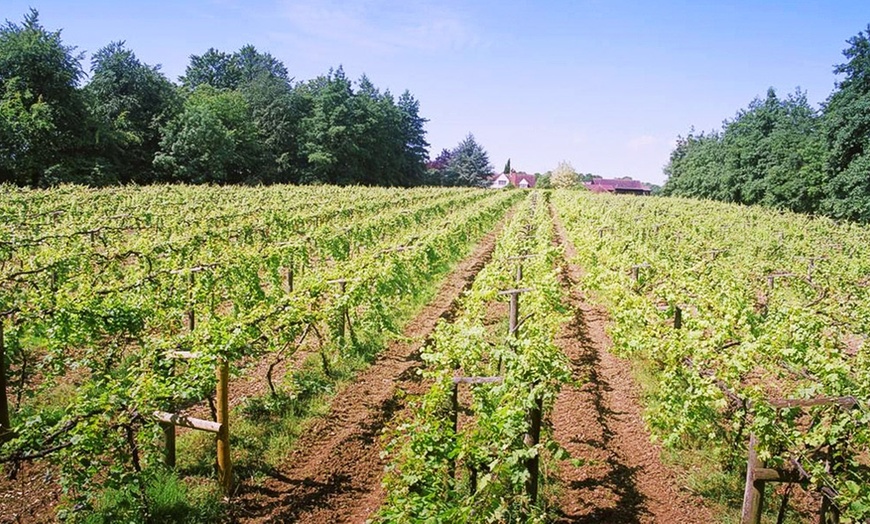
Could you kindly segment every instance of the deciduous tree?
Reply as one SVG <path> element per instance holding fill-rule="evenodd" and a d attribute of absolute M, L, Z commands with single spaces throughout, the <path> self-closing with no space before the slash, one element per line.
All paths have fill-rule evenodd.
<path fill-rule="evenodd" d="M 870 148 L 870 24 L 867 29 L 848 41 L 850 47 L 842 52 L 848 61 L 835 67 L 835 73 L 845 75 L 827 101 L 824 118 L 824 134 L 828 151 L 828 166 L 830 174 L 822 210 L 836 217 L 868 221 L 870 217 Z"/>
<path fill-rule="evenodd" d="M 200 85 L 185 101 L 183 111 L 164 127 L 160 151 L 155 157 L 154 164 L 166 181 L 178 181 L 192 183 L 245 183 L 256 182 L 262 159 L 261 150 L 255 126 L 249 117 L 250 111 L 244 98 L 238 91 L 219 91 L 207 85 Z"/>
<path fill-rule="evenodd" d="M 51 181 L 70 180 L 73 163 L 84 135 L 85 110 L 82 98 L 76 88 L 82 72 L 74 47 L 63 45 L 60 31 L 49 32 L 39 23 L 38 12 L 32 9 L 20 25 L 8 21 L 0 29 L 0 180 L 37 187 Z"/>
<path fill-rule="evenodd" d="M 180 109 L 181 101 L 176 93 L 175 88 L 156 67 L 141 63 L 132 51 L 126 48 L 123 42 L 114 42 L 99 50 L 92 58 L 92 77 L 84 90 L 91 115 L 94 120 L 99 136 L 97 142 L 99 162 L 106 165 L 102 168 L 107 179 L 125 182 L 147 183 L 154 180 L 153 169 L 154 156 L 160 147 L 160 127 L 166 124 Z"/>
<path fill-rule="evenodd" d="M 553 171 L 550 180 L 552 187 L 557 188 L 572 188 L 578 186 L 578 177 L 576 171 L 570 163 L 566 161 L 561 161 Z"/>

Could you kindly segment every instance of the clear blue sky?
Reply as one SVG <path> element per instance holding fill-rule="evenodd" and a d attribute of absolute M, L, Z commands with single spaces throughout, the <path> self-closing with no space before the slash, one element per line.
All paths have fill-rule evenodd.
<path fill-rule="evenodd" d="M 697 0 L 628 1 L 564 0 L 546 2 L 427 0 L 194 0 L 114 1 L 102 0 L 0 0 L 0 18 L 18 22 L 30 6 L 38 9 L 44 27 L 62 30 L 63 40 L 89 55 L 111 41 L 124 40 L 143 62 L 160 65 L 173 82 L 183 73 L 191 54 L 201 54 L 210 47 L 232 52 L 248 42 L 282 60 L 296 80 L 308 80 L 341 64 L 352 79 L 366 73 L 377 86 L 398 94 L 406 88 L 420 100 L 433 157 L 443 148 L 452 148 L 470 131 L 487 150 L 497 171 L 510 158 L 515 169 L 538 173 L 554 168 L 560 160 L 570 161 L 577 170 L 609 177 L 626 176 L 658 184 L 675 138 L 691 129 L 711 130 L 773 86 L 782 96 L 801 86 L 815 105 L 825 100 L 834 87 L 833 65 L 841 62 L 845 41 L 870 24 L 870 0 L 763 1 Z"/>

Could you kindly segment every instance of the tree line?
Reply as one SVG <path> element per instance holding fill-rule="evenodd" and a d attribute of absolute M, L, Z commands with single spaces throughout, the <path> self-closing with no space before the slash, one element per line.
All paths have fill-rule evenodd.
<path fill-rule="evenodd" d="M 142 63 L 124 42 L 112 42 L 92 55 L 88 80 L 75 47 L 64 44 L 59 31 L 48 31 L 40 24 L 37 10 L 31 10 L 19 25 L 8 21 L 0 29 L 0 182 L 44 188 L 61 182 L 93 185 L 167 183 L 261 184 L 282 183 L 314 183 L 407 186 L 426 184 L 469 185 L 479 179 L 460 171 L 445 173 L 427 168 L 428 148 L 418 100 L 407 90 L 397 97 L 376 87 L 365 75 L 353 83 L 340 67 L 309 81 L 296 82 L 280 60 L 248 44 L 232 54 L 213 49 L 192 57 L 178 85 L 170 81 L 157 67 Z M 454 152 L 466 151 L 462 143 Z"/>
<path fill-rule="evenodd" d="M 782 98 L 771 87 L 764 98 L 757 98 L 716 131 L 695 133 L 680 137 L 664 171 L 668 178 L 661 194 L 711 199 L 746 204 L 759 204 L 796 211 L 864 222 L 870 221 L 870 24 L 867 30 L 848 40 L 849 46 L 843 53 L 847 61 L 835 66 L 834 73 L 843 77 L 819 109 L 812 108 L 801 89 Z"/>

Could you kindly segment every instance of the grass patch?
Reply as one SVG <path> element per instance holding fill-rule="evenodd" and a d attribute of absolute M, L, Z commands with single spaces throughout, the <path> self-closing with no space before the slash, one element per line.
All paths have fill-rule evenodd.
<path fill-rule="evenodd" d="M 717 457 L 704 450 L 664 451 L 663 458 L 664 462 L 685 471 L 684 484 L 685 488 L 694 494 L 703 498 L 712 505 L 719 524 L 729 524 L 740 521 L 741 515 L 745 477 L 745 468 L 731 469 L 724 468 Z M 763 522 L 776 522 L 786 488 L 785 484 L 768 484 L 765 491 L 765 505 L 763 515 Z M 794 484 L 783 522 L 787 524 L 806 524 L 813 521 L 814 516 L 807 512 L 807 507 L 795 507 L 794 500 L 803 491 L 800 486 Z"/>
<path fill-rule="evenodd" d="M 143 484 L 141 491 L 128 485 L 123 488 L 112 488 L 104 490 L 96 500 L 91 512 L 81 518 L 76 518 L 75 514 L 59 515 L 59 519 L 88 524 L 107 524 L 121 522 L 150 524 L 164 523 L 195 524 L 221 521 L 224 510 L 218 487 L 212 482 L 205 483 L 181 480 L 175 472 L 158 468 L 154 468 L 143 472 L 140 480 Z"/>

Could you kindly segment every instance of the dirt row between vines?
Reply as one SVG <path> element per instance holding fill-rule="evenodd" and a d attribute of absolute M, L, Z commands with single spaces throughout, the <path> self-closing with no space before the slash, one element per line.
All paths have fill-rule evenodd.
<path fill-rule="evenodd" d="M 285 464 L 258 485 L 243 484 L 232 506 L 233 521 L 247 523 L 296 522 L 315 523 L 361 523 L 373 515 L 386 496 L 381 484 L 385 463 L 380 455 L 381 447 L 379 441 L 382 430 L 404 406 L 403 395 L 423 393 L 425 388 L 416 372 L 420 364 L 419 351 L 441 318 L 452 318 L 462 292 L 471 286 L 476 275 L 490 259 L 503 225 L 499 225 L 480 242 L 474 252 L 450 273 L 435 297 L 404 329 L 407 339 L 392 341 L 371 366 L 359 374 L 354 382 L 339 392 L 332 401 L 330 411 L 327 415 L 313 422 L 296 443 L 288 455 Z M 509 212 L 502 224 L 511 219 Z"/>
<path fill-rule="evenodd" d="M 572 321 L 564 326 L 556 342 L 570 359 L 574 377 L 581 385 L 565 387 L 557 398 L 551 421 L 556 440 L 574 457 L 586 462 L 579 467 L 567 461 L 561 463 L 558 478 L 561 485 L 559 524 L 611 523 L 616 524 L 677 523 L 686 524 L 714 522 L 711 512 L 700 498 L 680 489 L 677 473 L 661 463 L 661 447 L 651 443 L 642 416 L 639 387 L 633 379 L 630 362 L 617 358 L 609 352 L 611 343 L 605 329 L 609 321 L 606 310 L 590 303 L 575 286 L 582 274 L 580 268 L 570 262 L 577 254 L 563 226 L 551 208 L 557 230 L 557 242 L 564 246 L 566 261 L 561 278 L 570 289 L 569 304 L 574 313 Z"/>

